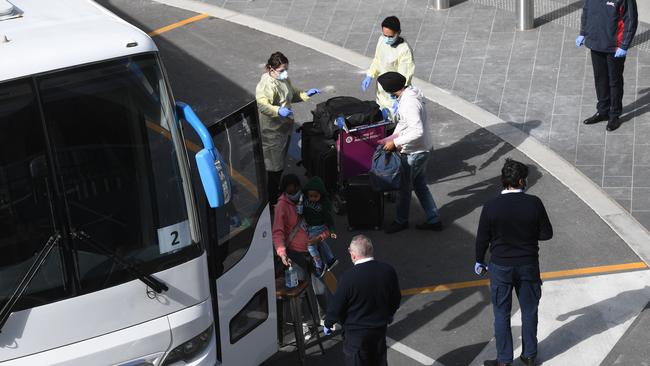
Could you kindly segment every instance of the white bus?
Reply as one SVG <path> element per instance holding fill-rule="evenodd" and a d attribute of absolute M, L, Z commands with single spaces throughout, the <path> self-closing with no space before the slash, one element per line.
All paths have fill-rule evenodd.
<path fill-rule="evenodd" d="M 264 174 L 254 103 L 206 129 L 187 105 L 174 102 L 155 44 L 146 34 L 89 0 L 0 0 L 0 365 L 118 365 L 127 366 L 176 365 L 256 365 L 277 351 L 275 290 L 269 213 L 264 192 Z M 196 129 L 204 146 L 191 143 L 183 136 L 183 120 Z M 202 184 L 192 186 L 192 166 L 197 166 Z"/>

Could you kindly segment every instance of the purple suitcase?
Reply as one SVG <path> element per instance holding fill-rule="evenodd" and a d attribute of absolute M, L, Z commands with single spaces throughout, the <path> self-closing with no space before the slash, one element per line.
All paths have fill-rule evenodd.
<path fill-rule="evenodd" d="M 337 139 L 338 161 L 340 180 L 346 181 L 346 179 L 366 174 L 370 171 L 372 157 L 375 151 L 379 141 L 385 137 L 385 128 L 390 122 L 382 121 L 374 124 L 356 127 L 352 129 L 345 130 L 341 130 Z"/>

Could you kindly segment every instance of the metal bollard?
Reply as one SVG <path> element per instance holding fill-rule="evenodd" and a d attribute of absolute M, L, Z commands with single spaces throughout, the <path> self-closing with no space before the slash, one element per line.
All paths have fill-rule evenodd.
<path fill-rule="evenodd" d="M 522 31 L 525 30 L 529 30 L 534 28 L 534 0 L 516 0 L 516 13 L 518 20 L 517 29 Z"/>
<path fill-rule="evenodd" d="M 449 2 L 449 0 L 434 0 L 434 6 L 435 10 L 441 10 L 448 9 L 450 5 Z"/>

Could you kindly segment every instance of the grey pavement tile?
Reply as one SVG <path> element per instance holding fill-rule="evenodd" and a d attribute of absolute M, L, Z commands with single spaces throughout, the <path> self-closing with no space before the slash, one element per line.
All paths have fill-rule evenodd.
<path fill-rule="evenodd" d="M 650 211 L 650 188 L 633 188 L 632 195 L 632 210 L 634 211 L 639 210 Z"/>
<path fill-rule="evenodd" d="M 463 52 L 463 58 L 485 58 L 487 51 L 487 46 L 486 42 L 482 41 L 469 41 L 469 40 L 464 43 Z"/>
<path fill-rule="evenodd" d="M 415 75 L 418 78 L 420 78 L 428 81 L 433 67 L 433 62 L 431 61 L 420 61 L 416 60 Z"/>
<path fill-rule="evenodd" d="M 461 58 L 458 70 L 458 74 L 471 74 L 477 81 L 481 74 L 484 64 L 484 60 L 480 59 L 468 59 L 464 58 Z"/>
<path fill-rule="evenodd" d="M 650 107 L 647 105 L 637 109 L 634 111 L 635 121 L 638 123 L 644 123 L 642 124 L 650 123 Z"/>
<path fill-rule="evenodd" d="M 426 41 L 422 42 L 416 42 L 414 49 L 414 58 L 417 59 L 423 58 L 433 61 L 438 51 L 439 43 L 434 41 Z"/>
<path fill-rule="evenodd" d="M 524 112 L 522 108 L 516 109 L 518 108 L 514 108 L 511 110 L 504 110 L 503 107 L 499 113 L 498 117 L 507 122 L 522 123 L 524 122 Z"/>
<path fill-rule="evenodd" d="M 641 165 L 650 166 L 650 145 L 636 145 L 634 148 L 634 164 L 637 165 Z"/>
<path fill-rule="evenodd" d="M 633 171 L 633 188 L 650 188 L 650 166 L 634 166 Z"/>
<path fill-rule="evenodd" d="M 650 210 L 648 211 L 632 211 L 632 214 L 639 223 L 647 228 L 650 228 Z"/>
<path fill-rule="evenodd" d="M 454 93 L 467 101 L 474 102 L 477 92 L 479 81 L 476 75 L 466 74 L 457 74 L 453 87 Z"/>
<path fill-rule="evenodd" d="M 508 18 L 506 19 L 501 18 L 494 22 L 492 30 L 494 32 L 508 33 L 512 36 L 515 31 L 516 33 L 516 28 L 517 24 L 515 19 Z"/>
<path fill-rule="evenodd" d="M 495 115 L 498 115 L 499 111 L 500 103 L 490 99 L 489 97 L 479 95 L 475 103 L 477 105 L 483 109 Z"/>
<path fill-rule="evenodd" d="M 605 161 L 605 174 L 608 176 L 632 176 L 633 168 L 633 158 L 632 154 L 610 154 L 606 152 Z"/>
<path fill-rule="evenodd" d="M 439 41 L 442 37 L 444 30 L 444 24 L 425 24 L 421 28 L 419 33 L 417 36 L 417 41 L 426 41 L 428 40 Z"/>
<path fill-rule="evenodd" d="M 277 24 L 284 24 L 285 20 L 286 22 L 287 17 L 286 15 L 282 15 L 274 16 L 276 15 L 271 16 L 267 15 L 264 18 L 264 20 Z"/>
<path fill-rule="evenodd" d="M 455 5 L 450 7 L 448 11 L 449 11 L 449 18 L 470 18 L 474 12 L 474 8 L 473 3 L 467 1 Z"/>
<path fill-rule="evenodd" d="M 604 145 L 577 145 L 577 153 L 575 163 L 577 165 L 604 165 Z"/>
<path fill-rule="evenodd" d="M 576 146 L 575 139 L 556 139 L 551 131 L 551 133 L 549 140 L 549 145 L 551 149 L 562 157 L 570 163 L 575 165 L 576 150 Z"/>
<path fill-rule="evenodd" d="M 330 42 L 339 46 L 343 46 L 345 44 L 348 34 L 346 30 L 342 29 L 330 29 L 325 35 L 323 39 L 328 42 Z"/>
<path fill-rule="evenodd" d="M 597 126 L 589 125 L 585 125 L 580 121 L 584 119 L 584 116 L 581 116 L 579 124 L 578 143 L 581 145 L 600 145 L 604 146 L 606 138 L 605 128 L 598 128 Z"/>
<path fill-rule="evenodd" d="M 551 34 L 555 35 L 564 33 L 565 27 L 559 24 L 553 22 L 549 22 L 539 27 L 540 32 L 544 34 Z M 560 37 L 562 36 L 557 36 Z"/>
<path fill-rule="evenodd" d="M 280 2 L 274 1 L 268 9 L 266 15 L 265 19 L 270 16 L 273 17 L 279 17 L 281 16 L 286 18 L 286 16 L 289 12 L 291 7 L 291 3 L 289 2 Z"/>
<path fill-rule="evenodd" d="M 530 93 L 530 97 L 538 102 L 542 102 L 546 101 L 550 103 L 552 108 L 557 88 L 557 79 L 553 77 L 541 77 L 535 74 L 531 82 Z"/>
<path fill-rule="evenodd" d="M 474 28 L 470 29 L 467 33 L 467 38 L 466 36 L 467 41 L 481 41 L 485 45 L 488 41 L 490 37 L 490 27 L 488 27 L 484 29 L 480 28 Z"/>
<path fill-rule="evenodd" d="M 551 139 L 555 139 L 562 140 L 564 139 L 571 140 L 572 143 L 577 143 L 578 129 L 578 119 L 576 116 L 568 115 L 553 115 L 552 120 Z"/>
<path fill-rule="evenodd" d="M 533 59 L 521 60 L 511 59 L 508 70 L 507 76 L 508 80 L 525 80 L 529 83 L 533 73 Z"/>
<path fill-rule="evenodd" d="M 582 85 L 582 80 L 584 77 L 585 68 L 584 57 L 577 58 L 573 57 L 564 57 L 564 55 L 561 59 L 559 77 L 562 79 L 567 78 L 580 79 Z"/>
<path fill-rule="evenodd" d="M 604 187 L 603 190 L 608 193 L 611 197 L 617 200 L 631 200 L 632 194 L 632 189 L 630 188 L 621 187 L 613 188 Z M 628 206 L 627 210 L 629 211 L 630 209 Z"/>
<path fill-rule="evenodd" d="M 602 184 L 603 176 L 603 167 L 598 165 L 599 166 L 581 166 L 577 165 L 576 168 L 577 168 L 586 176 L 599 186 Z"/>
<path fill-rule="evenodd" d="M 485 64 L 483 68 L 483 74 L 503 75 L 504 79 L 508 68 L 507 58 L 505 61 L 501 58 L 486 57 Z"/>
<path fill-rule="evenodd" d="M 528 98 L 528 93 L 530 88 L 531 82 L 530 78 L 526 79 L 514 79 L 508 78 L 505 85 L 504 100 L 513 101 L 517 102 L 522 101 L 526 102 Z"/>
<path fill-rule="evenodd" d="M 549 142 L 550 136 L 551 120 L 532 120 L 532 122 L 527 124 L 527 130 L 530 135 L 540 141 L 546 144 L 550 143 Z M 531 118 L 529 118 L 529 123 L 531 120 Z"/>
<path fill-rule="evenodd" d="M 606 154 L 632 154 L 634 146 L 633 144 L 634 136 L 630 135 L 615 135 L 607 132 L 606 143 Z"/>
<path fill-rule="evenodd" d="M 365 50 L 368 45 L 370 41 L 370 33 L 349 33 L 345 45 L 346 48 L 351 49 L 360 49 Z"/>
<path fill-rule="evenodd" d="M 569 115 L 580 115 L 581 96 L 556 96 L 555 100 L 555 104 L 553 114 Z"/>
<path fill-rule="evenodd" d="M 559 96 L 582 96 L 583 86 L 583 82 L 582 78 L 580 79 L 570 79 L 561 77 L 557 85 L 557 89 L 556 94 Z"/>
<path fill-rule="evenodd" d="M 239 10 L 240 13 L 259 18 L 263 18 L 266 12 L 266 9 L 248 8 L 243 9 Z M 287 24 L 289 27 L 299 31 L 302 31 L 302 27 L 298 25 L 292 26 L 291 24 Z"/>
<path fill-rule="evenodd" d="M 447 73 L 435 73 L 435 69 L 434 68 L 434 73 L 431 75 L 430 82 L 439 87 L 444 89 L 451 90 L 452 87 L 454 82 L 455 76 L 455 74 Z"/>
<path fill-rule="evenodd" d="M 375 23 L 374 19 L 368 19 L 363 17 L 363 12 L 356 12 L 354 20 L 350 26 L 350 32 L 355 33 L 368 33 L 372 32 L 375 27 Z"/>
<path fill-rule="evenodd" d="M 609 176 L 605 176 L 603 182 L 603 187 L 614 187 L 631 188 L 632 186 L 632 177 L 623 177 Z"/>

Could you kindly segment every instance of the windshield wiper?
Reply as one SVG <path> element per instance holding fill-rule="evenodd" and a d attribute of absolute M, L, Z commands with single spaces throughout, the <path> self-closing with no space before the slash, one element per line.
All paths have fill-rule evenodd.
<path fill-rule="evenodd" d="M 91 238 L 90 235 L 82 230 L 76 230 L 71 232 L 71 236 L 84 242 L 85 242 L 111 259 L 115 262 L 125 267 L 126 271 L 135 276 L 157 293 L 161 293 L 169 289 L 167 285 L 163 282 L 148 274 L 146 274 L 141 271 L 131 263 L 126 260 L 109 249 L 104 245 Z"/>
<path fill-rule="evenodd" d="M 61 240 L 61 235 L 57 232 L 49 237 L 48 240 L 38 253 L 34 261 L 27 272 L 20 281 L 18 285 L 9 299 L 4 305 L 0 311 L 0 333 L 1 331 L 19 300 L 21 299 L 30 283 L 38 272 L 54 247 Z"/>

